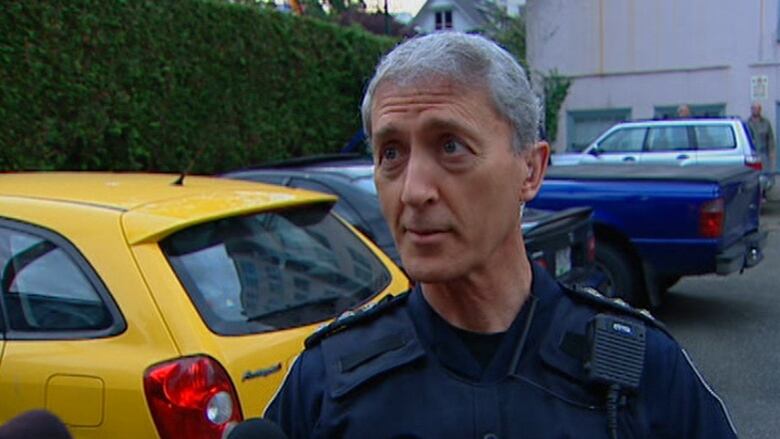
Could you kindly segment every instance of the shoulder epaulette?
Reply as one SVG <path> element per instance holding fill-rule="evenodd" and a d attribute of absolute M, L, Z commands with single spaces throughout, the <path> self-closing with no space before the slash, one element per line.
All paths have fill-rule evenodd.
<path fill-rule="evenodd" d="M 334 320 L 318 329 L 305 340 L 304 344 L 306 349 L 312 348 L 317 345 L 324 339 L 345 329 L 358 323 L 365 323 L 377 317 L 385 311 L 405 302 L 409 295 L 409 291 L 396 295 L 389 295 L 374 303 L 370 303 L 354 310 L 347 310 Z"/>
<path fill-rule="evenodd" d="M 605 308 L 608 310 L 637 318 L 668 333 L 668 331 L 663 324 L 658 320 L 646 309 L 635 308 L 620 298 L 613 298 L 605 296 L 594 288 L 580 285 L 567 285 L 562 288 L 566 293 L 575 298 L 588 303 L 599 308 Z"/>

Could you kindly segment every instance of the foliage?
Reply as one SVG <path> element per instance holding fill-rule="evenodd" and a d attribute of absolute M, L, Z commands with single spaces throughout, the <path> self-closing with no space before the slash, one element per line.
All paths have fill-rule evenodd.
<path fill-rule="evenodd" d="M 71 0 L 63 3 L 44 0 L 5 0 L 0 17 L 0 113 L 0 170 L 39 169 L 79 169 L 179 171 L 195 158 L 193 170 L 199 173 L 217 172 L 296 155 L 337 151 L 360 127 L 358 107 L 363 88 L 381 54 L 393 46 L 394 40 L 376 37 L 355 28 L 342 28 L 317 20 L 296 17 L 266 8 L 199 0 Z"/>
<path fill-rule="evenodd" d="M 351 9 L 345 11 L 338 15 L 338 23 L 344 26 L 354 25 L 358 25 L 367 31 L 379 35 L 386 35 L 396 37 L 409 37 L 414 34 L 413 30 L 401 23 L 395 20 L 392 16 L 379 12 L 370 13 L 357 9 Z"/>
<path fill-rule="evenodd" d="M 526 30 L 524 16 L 510 16 L 498 7 L 494 5 L 489 11 L 488 24 L 483 32 L 503 47 L 517 59 L 527 72 L 530 72 L 526 54 Z M 544 130 L 549 142 L 554 142 L 557 136 L 558 124 L 558 114 L 566 97 L 571 83 L 570 79 L 554 70 L 545 74 L 541 74 L 544 104 Z"/>
<path fill-rule="evenodd" d="M 567 95 L 571 83 L 571 79 L 558 73 L 557 70 L 553 70 L 542 76 L 543 88 L 544 92 L 545 130 L 547 134 L 547 140 L 551 143 L 556 140 L 558 128 L 558 114 Z"/>
<path fill-rule="evenodd" d="M 511 16 L 492 2 L 485 6 L 488 7 L 488 22 L 483 32 L 487 36 L 496 42 L 515 57 L 522 66 L 528 71 L 526 52 L 526 29 L 523 15 Z"/>

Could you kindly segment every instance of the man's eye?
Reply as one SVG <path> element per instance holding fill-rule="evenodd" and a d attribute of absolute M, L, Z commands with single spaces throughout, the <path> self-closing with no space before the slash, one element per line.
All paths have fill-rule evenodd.
<path fill-rule="evenodd" d="M 387 147 L 389 148 L 385 148 L 382 152 L 382 159 L 385 160 L 394 160 L 398 158 L 399 154 L 399 152 L 397 148 L 393 147 Z"/>
<path fill-rule="evenodd" d="M 443 151 L 447 154 L 454 154 L 460 152 L 466 148 L 462 143 L 457 140 L 453 139 L 448 139 L 443 145 Z"/>

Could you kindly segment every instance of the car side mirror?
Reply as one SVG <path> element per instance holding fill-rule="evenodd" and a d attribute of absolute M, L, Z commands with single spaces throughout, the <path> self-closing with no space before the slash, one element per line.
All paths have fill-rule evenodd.
<path fill-rule="evenodd" d="M 598 147 L 599 146 L 594 146 L 587 151 L 587 153 L 595 157 L 598 157 L 600 154 L 601 153 Z"/>

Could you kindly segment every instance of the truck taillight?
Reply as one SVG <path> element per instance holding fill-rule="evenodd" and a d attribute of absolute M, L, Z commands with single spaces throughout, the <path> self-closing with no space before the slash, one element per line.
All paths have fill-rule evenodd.
<path fill-rule="evenodd" d="M 705 203 L 700 207 L 699 232 L 701 237 L 708 238 L 717 238 L 722 236 L 724 221 L 724 203 L 723 199 L 719 198 L 718 199 Z"/>
<path fill-rule="evenodd" d="M 760 172 L 761 170 L 762 172 L 763 166 L 760 157 L 753 155 L 749 155 L 745 157 L 745 165 L 750 168 Z"/>
<path fill-rule="evenodd" d="M 586 255 L 588 263 L 592 263 L 595 261 L 596 247 L 596 242 L 595 237 L 591 235 L 591 236 L 588 237 L 587 244 L 587 251 Z"/>
<path fill-rule="evenodd" d="M 153 366 L 144 374 L 144 385 L 147 401 L 161 439 L 184 438 L 221 438 L 227 427 L 242 420 L 242 416 L 236 393 L 229 376 L 219 363 L 211 358 L 203 356 L 194 356 L 175 360 Z"/>
<path fill-rule="evenodd" d="M 538 252 L 533 255 L 532 256 L 532 261 L 536 263 L 544 269 L 546 270 L 549 268 L 548 265 L 547 261 L 544 257 L 544 253 L 542 252 Z"/>

